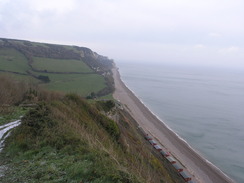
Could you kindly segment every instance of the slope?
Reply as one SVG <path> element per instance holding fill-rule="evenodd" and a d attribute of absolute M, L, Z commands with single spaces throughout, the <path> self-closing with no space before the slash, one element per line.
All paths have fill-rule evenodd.
<path fill-rule="evenodd" d="M 97 54 L 88 48 L 74 46 L 58 45 L 42 43 L 37 43 L 28 41 L 8 39 L 0 38 L 0 74 L 6 74 L 18 80 L 23 80 L 28 81 L 50 90 L 57 91 L 61 91 L 65 93 L 74 92 L 82 96 L 88 96 L 92 93 L 99 97 L 111 94 L 113 87 L 110 70 L 114 62 L 106 57 Z"/>

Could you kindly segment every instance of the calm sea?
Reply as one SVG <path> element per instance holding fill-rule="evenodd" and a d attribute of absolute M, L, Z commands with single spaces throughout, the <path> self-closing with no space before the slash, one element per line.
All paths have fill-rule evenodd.
<path fill-rule="evenodd" d="M 120 61 L 116 63 L 119 69 L 122 79 L 125 83 L 149 109 L 161 119 L 172 129 L 185 140 L 204 157 L 218 167 L 229 176 L 237 182 L 244 183 L 244 72 L 224 69 L 216 69 L 181 66 L 174 66 L 155 64 L 133 63 Z"/>

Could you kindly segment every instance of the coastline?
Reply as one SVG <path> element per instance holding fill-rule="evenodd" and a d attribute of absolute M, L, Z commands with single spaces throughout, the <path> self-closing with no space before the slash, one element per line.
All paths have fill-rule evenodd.
<path fill-rule="evenodd" d="M 113 97 L 118 100 L 127 107 L 129 112 L 143 130 L 155 137 L 156 140 L 172 154 L 175 158 L 179 160 L 182 164 L 192 176 L 194 181 L 201 183 L 233 183 L 233 181 L 219 169 L 210 162 L 201 156 L 183 139 L 178 135 L 164 123 L 145 106 L 135 95 L 123 82 L 120 77 L 119 70 L 115 66 L 112 70 L 115 84 L 115 91 Z"/>

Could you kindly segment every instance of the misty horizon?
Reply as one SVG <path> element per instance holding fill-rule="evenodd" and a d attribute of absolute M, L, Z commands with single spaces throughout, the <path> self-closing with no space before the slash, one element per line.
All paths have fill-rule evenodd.
<path fill-rule="evenodd" d="M 183 2 L 179 0 L 167 1 L 154 0 L 152 1 L 146 0 L 124 1 L 96 0 L 92 1 L 64 0 L 60 1 L 56 0 L 38 0 L 34 1 L 26 0 L 18 0 L 14 1 L 6 0 L 0 0 L 0 15 L 1 37 L 59 44 L 64 44 L 82 46 L 88 47 L 102 55 L 105 55 L 115 60 L 121 60 L 156 62 L 180 64 L 219 66 L 238 68 L 244 68 L 244 34 L 243 13 L 244 2 L 239 0 L 229 1 L 209 0 L 205 1 L 197 0 L 199 1 L 188 0 Z"/>

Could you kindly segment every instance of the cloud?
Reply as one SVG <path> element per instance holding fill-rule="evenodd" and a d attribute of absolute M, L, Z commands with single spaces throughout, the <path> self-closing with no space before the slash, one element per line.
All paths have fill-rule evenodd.
<path fill-rule="evenodd" d="M 202 49 L 207 47 L 206 46 L 202 44 L 196 44 L 194 47 L 194 48 L 198 49 Z"/>
<path fill-rule="evenodd" d="M 59 13 L 66 13 L 72 11 L 75 7 L 75 1 L 73 0 L 37 0 L 33 1 L 26 1 L 29 5 L 32 10 L 35 10 L 40 12 L 43 11 L 53 11 Z"/>
<path fill-rule="evenodd" d="M 131 1 L 127 0 L 53 0 L 0 0 L 0 17 L 1 37 L 6 37 L 18 39 L 26 39 L 36 41 L 69 44 L 84 46 L 91 46 L 92 49 L 110 57 L 118 59 L 125 59 L 138 60 L 143 58 L 153 60 L 173 60 L 181 62 L 194 62 L 194 59 L 201 60 L 216 60 L 213 54 L 220 55 L 218 59 L 225 56 L 223 53 L 230 53 L 239 52 L 244 46 L 244 26 L 243 22 L 244 12 L 242 7 L 244 7 L 244 1 L 238 0 L 229 1 L 227 0 L 162 0 L 135 0 Z M 232 54 L 233 59 L 238 59 L 243 58 L 238 54 Z M 228 45 L 236 45 L 231 47 Z"/>
<path fill-rule="evenodd" d="M 217 38 L 223 36 L 221 34 L 212 32 L 213 33 L 209 33 L 208 36 Z"/>
<path fill-rule="evenodd" d="M 219 50 L 219 53 L 224 54 L 235 54 L 239 52 L 240 51 L 240 47 L 235 46 L 231 46 L 227 48 L 223 48 Z"/>

